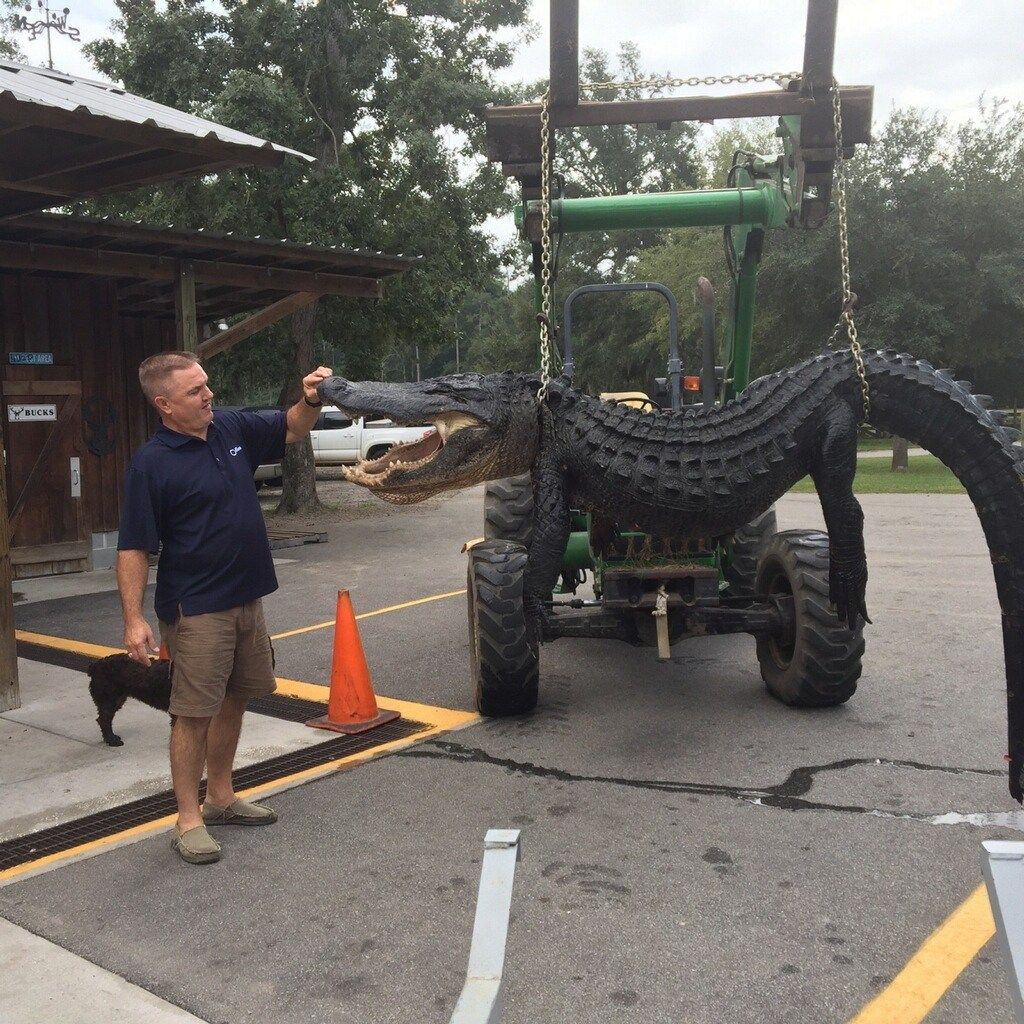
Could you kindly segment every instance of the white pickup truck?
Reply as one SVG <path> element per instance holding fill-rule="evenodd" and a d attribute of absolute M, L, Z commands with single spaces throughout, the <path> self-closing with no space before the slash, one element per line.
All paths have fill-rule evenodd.
<path fill-rule="evenodd" d="M 360 460 L 377 458 L 396 444 L 419 440 L 434 430 L 433 426 L 402 427 L 385 420 L 365 422 L 362 418 L 351 420 L 335 407 L 324 406 L 311 431 L 311 439 L 316 466 L 354 464 Z M 268 464 L 259 466 L 254 476 L 257 483 L 277 484 L 281 474 L 280 464 Z"/>
<path fill-rule="evenodd" d="M 389 420 L 381 420 L 365 422 L 362 418 L 351 420 L 336 408 L 325 406 L 311 431 L 311 437 L 315 461 L 319 465 L 353 464 L 362 459 L 374 459 L 382 455 L 396 444 L 420 440 L 435 430 L 432 426 L 403 427 L 396 425 Z"/>

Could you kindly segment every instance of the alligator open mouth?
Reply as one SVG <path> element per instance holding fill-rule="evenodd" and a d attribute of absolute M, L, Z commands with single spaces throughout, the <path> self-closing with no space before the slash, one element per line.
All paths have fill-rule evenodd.
<path fill-rule="evenodd" d="M 383 488 L 394 474 L 403 475 L 426 466 L 438 457 L 455 433 L 463 429 L 483 426 L 482 420 L 464 413 L 447 412 L 441 414 L 433 421 L 435 430 L 419 440 L 396 445 L 379 458 L 371 460 L 362 460 L 354 466 L 343 466 L 343 475 L 348 481 L 370 488 Z"/>

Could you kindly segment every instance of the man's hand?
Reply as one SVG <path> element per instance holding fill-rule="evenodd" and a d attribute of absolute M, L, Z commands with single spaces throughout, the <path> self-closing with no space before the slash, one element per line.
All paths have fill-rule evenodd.
<path fill-rule="evenodd" d="M 308 401 L 301 399 L 286 412 L 286 434 L 285 441 L 290 444 L 305 438 L 316 421 L 320 412 L 319 406 L 322 404 L 316 389 L 318 384 L 331 375 L 333 371 L 329 368 L 321 366 L 303 378 L 302 385 L 304 396 Z"/>
<path fill-rule="evenodd" d="M 320 366 L 303 379 L 302 384 L 304 395 L 312 402 L 320 402 L 317 387 L 323 380 L 332 375 L 333 372 L 331 368 Z"/>
<path fill-rule="evenodd" d="M 146 620 L 141 618 L 127 623 L 124 632 L 124 644 L 130 657 L 141 664 L 148 666 L 150 663 L 149 654 L 150 649 L 156 655 L 159 651 L 154 636 Z"/>

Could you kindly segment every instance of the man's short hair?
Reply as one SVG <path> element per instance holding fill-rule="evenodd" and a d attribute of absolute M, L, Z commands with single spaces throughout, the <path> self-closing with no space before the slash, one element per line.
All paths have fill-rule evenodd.
<path fill-rule="evenodd" d="M 171 351 L 156 354 L 145 359 L 139 366 L 139 380 L 142 391 L 150 401 L 164 392 L 171 374 L 178 369 L 184 369 L 199 362 L 197 355 L 186 351 Z"/>

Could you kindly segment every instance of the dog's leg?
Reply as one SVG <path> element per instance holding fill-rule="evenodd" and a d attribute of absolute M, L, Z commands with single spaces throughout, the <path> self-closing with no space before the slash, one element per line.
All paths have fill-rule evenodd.
<path fill-rule="evenodd" d="M 115 714 L 124 703 L 124 698 L 119 702 L 104 702 L 98 705 L 99 714 L 97 718 L 104 740 L 107 745 L 115 747 L 123 745 L 123 741 L 112 729 L 112 721 Z"/>

